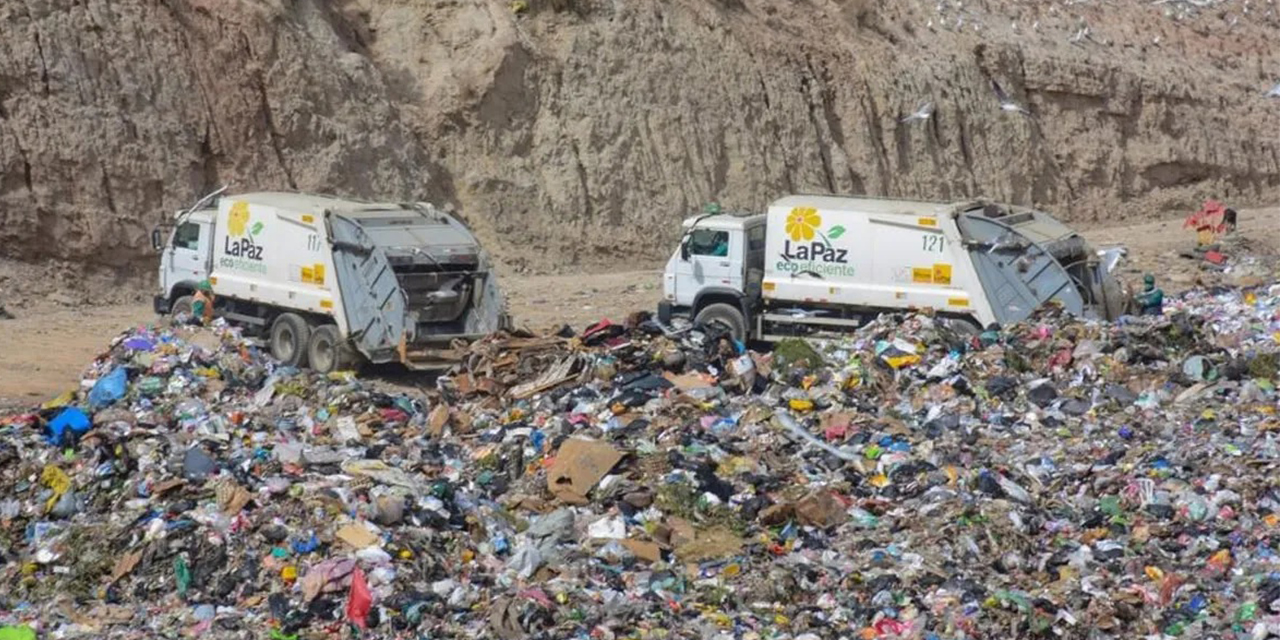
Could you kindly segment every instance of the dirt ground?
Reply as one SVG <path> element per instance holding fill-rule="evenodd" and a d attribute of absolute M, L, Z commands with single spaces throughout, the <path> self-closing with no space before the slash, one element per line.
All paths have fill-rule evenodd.
<path fill-rule="evenodd" d="M 157 321 L 148 303 L 138 301 L 83 309 L 69 307 L 52 297 L 11 311 L 17 318 L 0 321 L 0 408 L 31 406 L 77 385 L 81 371 L 104 349 L 113 337 L 129 327 Z M 1128 259 L 1121 265 L 1120 276 L 1135 284 L 1143 273 L 1155 273 L 1168 293 L 1180 291 L 1198 284 L 1239 283 L 1241 274 L 1260 280 L 1275 279 L 1271 257 L 1280 254 L 1280 240 L 1272 230 L 1280 218 L 1280 208 L 1242 212 L 1240 226 L 1250 254 L 1260 257 L 1261 263 L 1223 274 L 1202 268 L 1204 263 L 1179 256 L 1194 246 L 1194 234 L 1182 228 L 1182 217 L 1131 225 L 1095 227 L 1084 233 L 1099 248 L 1121 244 L 1129 249 Z M 603 318 L 619 320 L 634 309 L 654 309 L 661 293 L 661 270 L 657 264 L 648 270 L 578 275 L 504 277 L 503 283 L 516 324 L 538 331 L 567 324 L 578 330 Z"/>
<path fill-rule="evenodd" d="M 53 300 L 39 300 L 22 307 L 9 309 L 16 318 L 0 321 L 0 409 L 30 406 L 55 396 L 76 385 L 84 368 L 107 347 L 112 338 L 128 328 L 158 322 L 149 302 L 140 302 L 142 296 L 133 295 L 133 302 L 97 306 L 87 310 L 70 307 Z M 518 326 L 540 331 L 566 324 L 579 329 L 605 318 L 620 320 L 630 311 L 655 308 L 661 292 L 661 270 L 651 270 L 577 276 L 510 276 L 502 280 L 512 314 Z"/>

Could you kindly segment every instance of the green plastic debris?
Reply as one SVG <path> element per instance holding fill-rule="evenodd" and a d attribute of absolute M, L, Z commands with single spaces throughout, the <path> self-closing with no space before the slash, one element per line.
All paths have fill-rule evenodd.
<path fill-rule="evenodd" d="M 272 628 L 269 634 L 269 640 L 298 640 L 299 636 L 298 634 L 287 634 L 278 629 Z"/>
<path fill-rule="evenodd" d="M 174 569 L 177 585 L 178 595 L 185 598 L 191 579 L 189 569 L 183 557 L 179 556 L 174 560 Z"/>
<path fill-rule="evenodd" d="M 878 517 L 871 513 L 860 508 L 855 507 L 849 511 L 854 523 L 861 528 L 873 528 L 879 525 L 879 521 Z"/>
<path fill-rule="evenodd" d="M 1237 611 L 1236 618 L 1237 622 L 1245 622 L 1253 620 L 1256 616 L 1258 607 L 1256 602 L 1247 602 L 1240 607 Z"/>
<path fill-rule="evenodd" d="M 10 626 L 0 627 L 0 640 L 36 640 L 37 636 L 35 631 L 26 625 Z"/>
<path fill-rule="evenodd" d="M 141 395 L 148 397 L 159 395 L 165 390 L 166 382 L 161 378 L 152 376 L 148 376 L 141 379 L 136 383 L 135 387 Z"/>
<path fill-rule="evenodd" d="M 995 597 L 999 602 L 1012 604 L 1017 607 L 1020 611 L 1027 612 L 1032 610 L 1032 606 L 1030 601 L 1025 594 L 1017 591 L 1000 590 L 996 592 Z"/>
<path fill-rule="evenodd" d="M 824 363 L 823 357 L 806 341 L 798 338 L 789 338 L 781 341 L 774 347 L 774 357 L 779 366 L 786 367 L 800 365 L 812 368 L 821 367 Z"/>
<path fill-rule="evenodd" d="M 1118 496 L 1104 496 L 1099 502 L 1099 509 L 1105 514 L 1114 518 L 1122 515 L 1123 511 Z"/>

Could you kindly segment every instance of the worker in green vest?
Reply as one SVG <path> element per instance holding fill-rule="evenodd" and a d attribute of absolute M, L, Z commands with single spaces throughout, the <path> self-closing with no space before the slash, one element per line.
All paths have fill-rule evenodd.
<path fill-rule="evenodd" d="M 209 280 L 205 279 L 198 283 L 193 298 L 192 307 L 193 317 L 197 319 L 202 324 L 207 325 L 213 320 L 214 302 L 214 296 L 212 286 Z"/>
<path fill-rule="evenodd" d="M 1144 276 L 1144 290 L 1134 297 L 1140 309 L 1140 315 L 1149 316 L 1158 316 L 1163 314 L 1163 304 L 1164 292 L 1155 286 L 1155 279 L 1153 275 L 1149 274 Z"/>

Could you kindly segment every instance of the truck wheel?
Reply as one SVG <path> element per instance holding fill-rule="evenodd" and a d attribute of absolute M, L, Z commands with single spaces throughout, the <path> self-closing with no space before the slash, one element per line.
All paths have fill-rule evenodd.
<path fill-rule="evenodd" d="M 310 335 L 310 328 L 306 321 L 298 315 L 293 313 L 284 313 L 277 317 L 272 326 L 270 336 L 270 348 L 272 355 L 284 365 L 296 367 L 305 367 L 307 362 L 307 354 Z"/>
<path fill-rule="evenodd" d="M 694 323 L 704 325 L 717 324 L 727 329 L 735 340 L 741 342 L 745 341 L 746 333 L 746 321 L 741 311 L 733 306 L 725 303 L 716 303 L 705 306 L 696 316 Z"/>
<path fill-rule="evenodd" d="M 356 364 L 357 360 L 350 348 L 341 337 L 335 325 L 324 325 L 314 329 L 311 333 L 307 349 L 310 366 L 315 372 L 322 373 L 350 369 Z"/>
<path fill-rule="evenodd" d="M 193 314 L 193 305 L 194 301 L 192 296 L 187 295 L 179 297 L 171 304 L 169 312 L 170 316 L 176 316 L 184 314 L 189 316 Z"/>
<path fill-rule="evenodd" d="M 974 321 L 968 318 L 945 318 L 944 321 L 947 327 L 962 337 L 967 339 L 981 335 L 982 330 Z"/>

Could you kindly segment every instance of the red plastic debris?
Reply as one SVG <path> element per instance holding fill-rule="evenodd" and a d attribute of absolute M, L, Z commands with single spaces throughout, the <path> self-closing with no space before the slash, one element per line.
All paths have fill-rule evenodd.
<path fill-rule="evenodd" d="M 361 629 L 367 629 L 367 617 L 372 605 L 372 595 L 368 587 L 363 571 L 358 567 L 353 571 L 351 586 L 345 611 L 348 621 Z"/>
<path fill-rule="evenodd" d="M 1215 200 L 1207 200 L 1199 211 L 1187 217 L 1184 223 L 1184 228 L 1191 228 L 1197 231 L 1206 230 L 1215 233 L 1222 233 L 1225 229 L 1224 219 L 1226 212 L 1226 206 Z"/>

